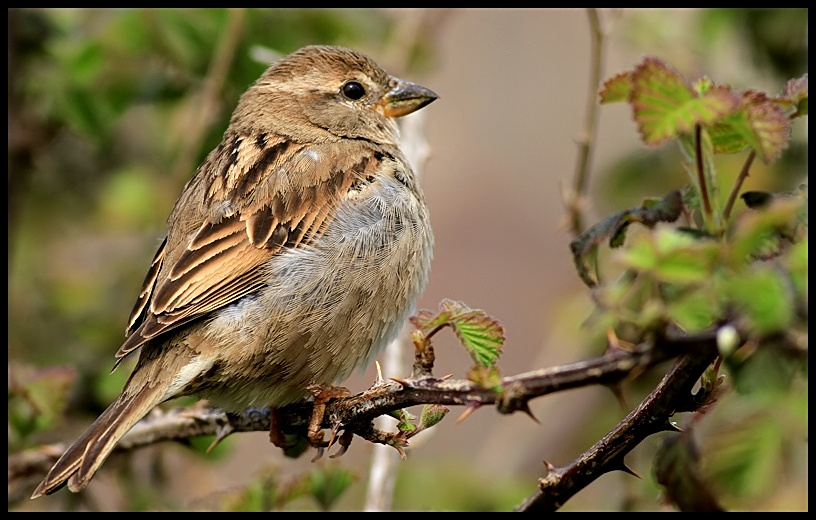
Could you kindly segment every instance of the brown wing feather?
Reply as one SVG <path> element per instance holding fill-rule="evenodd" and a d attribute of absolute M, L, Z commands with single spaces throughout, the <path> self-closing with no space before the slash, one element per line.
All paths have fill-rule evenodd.
<path fill-rule="evenodd" d="M 144 321 L 152 292 L 160 270 L 163 260 L 167 239 L 165 238 L 158 249 L 144 279 L 143 284 L 136 302 L 128 320 L 128 324 L 126 330 L 126 336 L 130 336 L 139 325 Z"/>
<path fill-rule="evenodd" d="M 171 224 L 167 238 L 154 259 L 130 320 L 128 330 L 131 334 L 116 354 L 119 360 L 150 339 L 235 301 L 261 287 L 265 280 L 264 266 L 272 256 L 288 248 L 305 247 L 324 231 L 334 215 L 334 208 L 353 186 L 372 178 L 383 157 L 369 142 L 345 141 L 314 146 L 292 143 L 261 134 L 255 137 L 235 137 L 225 141 L 209 156 L 186 188 L 169 220 Z M 199 218 L 174 214 L 180 207 L 189 208 L 202 207 Z M 195 195 L 204 197 L 204 203 L 190 199 Z"/>

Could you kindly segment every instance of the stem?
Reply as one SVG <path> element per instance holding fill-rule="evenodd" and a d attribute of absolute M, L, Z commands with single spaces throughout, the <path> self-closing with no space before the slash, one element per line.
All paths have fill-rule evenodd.
<path fill-rule="evenodd" d="M 570 229 L 573 235 L 577 237 L 583 232 L 582 209 L 581 201 L 587 189 L 590 164 L 592 156 L 594 139 L 597 123 L 597 93 L 603 62 L 603 44 L 604 34 L 596 9 L 591 8 L 586 11 L 589 17 L 591 40 L 590 77 L 583 133 L 578 142 L 578 159 L 576 167 L 572 192 L 564 195 L 565 203 L 569 215 Z"/>
<path fill-rule="evenodd" d="M 704 208 L 705 220 L 706 223 L 710 223 L 713 215 L 709 198 L 707 184 L 706 184 L 703 158 L 701 136 L 701 127 L 698 123 L 695 127 L 695 152 L 696 166 L 700 191 Z"/>
<path fill-rule="evenodd" d="M 730 217 L 731 212 L 737 196 L 741 189 L 741 187 L 745 180 L 748 176 L 751 165 L 756 156 L 755 150 L 751 150 L 735 182 L 735 184 L 729 196 L 724 212 L 724 220 L 727 221 Z"/>

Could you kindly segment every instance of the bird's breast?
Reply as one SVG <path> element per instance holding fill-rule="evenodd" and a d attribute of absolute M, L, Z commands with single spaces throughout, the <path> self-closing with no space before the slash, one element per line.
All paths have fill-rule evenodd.
<path fill-rule="evenodd" d="M 283 251 L 266 264 L 266 285 L 257 293 L 219 311 L 210 323 L 210 333 L 224 344 L 223 355 L 230 356 L 230 362 L 219 365 L 234 373 L 221 375 L 220 380 L 229 382 L 222 395 L 239 407 L 279 405 L 305 397 L 305 386 L 311 383 L 334 384 L 343 380 L 356 368 L 363 366 L 396 336 L 405 320 L 414 310 L 415 302 L 425 286 L 431 261 L 433 240 L 428 214 L 422 196 L 395 175 L 372 180 L 351 190 L 338 206 L 334 217 L 323 233 L 307 247 Z M 246 381 L 248 372 L 255 381 Z"/>

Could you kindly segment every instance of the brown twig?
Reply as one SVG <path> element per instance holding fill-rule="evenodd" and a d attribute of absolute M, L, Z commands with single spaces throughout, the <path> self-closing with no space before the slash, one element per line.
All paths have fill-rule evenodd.
<path fill-rule="evenodd" d="M 737 197 L 746 178 L 748 177 L 751 165 L 756 156 L 755 150 L 751 150 L 737 178 L 730 194 L 723 214 L 724 220 L 727 222 L 730 216 Z"/>
<path fill-rule="evenodd" d="M 596 9 L 591 8 L 587 11 L 589 19 L 591 40 L 590 74 L 583 132 L 578 142 L 578 156 L 572 189 L 563 194 L 564 203 L 568 213 L 569 228 L 573 237 L 578 237 L 584 230 L 583 219 L 584 199 L 587 189 L 597 122 L 597 93 L 603 66 L 604 32 Z"/>
<path fill-rule="evenodd" d="M 372 429 L 371 420 L 393 411 L 421 404 L 461 405 L 473 408 L 493 404 L 501 414 L 527 410 L 527 402 L 531 399 L 567 389 L 598 384 L 610 385 L 640 373 L 645 369 L 669 358 L 688 352 L 690 348 L 709 340 L 708 336 L 693 336 L 677 340 L 662 340 L 654 345 L 640 345 L 630 351 L 617 350 L 601 357 L 557 367 L 546 368 L 503 378 L 501 392 L 486 388 L 468 380 L 427 377 L 381 383 L 358 395 L 331 401 L 327 406 L 322 427 L 352 432 L 374 442 L 387 443 L 390 437 Z M 164 441 L 180 441 L 194 437 L 215 435 L 220 439 L 232 433 L 269 430 L 271 410 L 251 409 L 239 415 L 229 415 L 201 406 L 154 412 L 134 427 L 118 444 L 116 451 L 132 450 Z M 11 492 L 41 478 L 66 448 L 65 444 L 54 444 L 33 449 L 8 456 L 9 504 L 19 494 Z M 276 413 L 288 432 L 306 432 L 312 412 L 311 402 L 302 402 L 279 409 Z"/>
<path fill-rule="evenodd" d="M 698 178 L 699 188 L 702 199 L 705 216 L 705 221 L 710 226 L 711 220 L 713 214 L 710 201 L 704 168 L 702 145 L 702 129 L 700 124 L 695 124 L 695 134 L 694 138 L 696 167 Z"/>

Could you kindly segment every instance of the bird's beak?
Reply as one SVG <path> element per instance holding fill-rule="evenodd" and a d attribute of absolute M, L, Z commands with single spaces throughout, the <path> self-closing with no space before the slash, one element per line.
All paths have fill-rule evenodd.
<path fill-rule="evenodd" d="M 386 117 L 398 117 L 406 115 L 416 111 L 422 108 L 437 99 L 438 95 L 431 90 L 423 86 L 408 81 L 398 80 L 395 86 L 382 98 L 381 105 L 383 113 Z"/>

